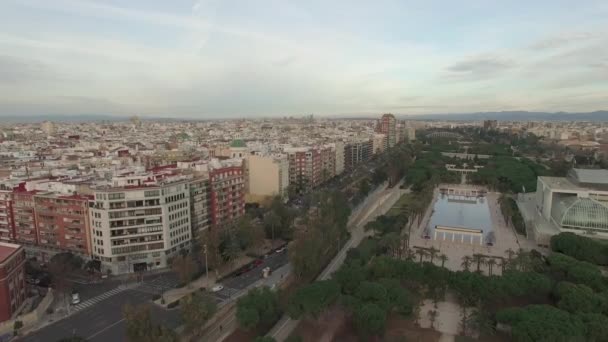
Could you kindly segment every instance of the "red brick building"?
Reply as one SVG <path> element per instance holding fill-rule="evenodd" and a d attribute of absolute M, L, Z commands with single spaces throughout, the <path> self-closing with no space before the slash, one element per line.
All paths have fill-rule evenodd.
<path fill-rule="evenodd" d="M 13 206 L 12 191 L 4 190 L 0 190 L 0 241 L 13 241 L 15 238 L 15 231 L 13 210 Z"/>
<path fill-rule="evenodd" d="M 223 227 L 237 218 L 243 215 L 245 211 L 245 174 L 242 166 L 225 166 L 227 167 L 215 168 L 209 171 L 210 193 L 209 203 L 210 211 L 210 220 L 213 227 Z"/>
<path fill-rule="evenodd" d="M 38 233 L 38 245 L 45 248 L 54 249 L 58 251 L 69 251 L 84 255 L 91 255 L 90 236 L 90 231 L 88 215 L 89 197 L 85 196 L 75 195 L 65 196 L 53 194 L 38 194 L 34 196 L 35 206 L 35 220 Z"/>
<path fill-rule="evenodd" d="M 23 303 L 26 298 L 25 283 L 25 251 L 21 246 L 4 242 L 0 242 L 0 322 L 10 319 Z"/>
<path fill-rule="evenodd" d="M 38 237 L 36 225 L 34 196 L 37 192 L 33 191 L 27 191 L 23 188 L 19 188 L 12 194 L 13 200 L 13 209 L 15 233 L 15 240 L 19 243 L 30 245 L 36 245 L 38 242 Z"/>
<path fill-rule="evenodd" d="M 316 147 L 288 148 L 284 150 L 288 155 L 289 165 L 290 183 L 303 190 L 314 188 L 335 176 L 336 159 L 335 150 L 330 146 L 320 146 Z"/>

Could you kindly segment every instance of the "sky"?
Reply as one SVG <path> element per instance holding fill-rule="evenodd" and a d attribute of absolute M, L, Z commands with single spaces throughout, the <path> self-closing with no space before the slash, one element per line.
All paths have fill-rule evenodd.
<path fill-rule="evenodd" d="M 579 112 L 608 109 L 608 0 L 424 0 L 305 0 L 0 0 L 0 115 L 97 114 L 205 118 L 305 115 L 363 115 L 387 112 L 399 114 L 422 114 L 514 110 Z"/>

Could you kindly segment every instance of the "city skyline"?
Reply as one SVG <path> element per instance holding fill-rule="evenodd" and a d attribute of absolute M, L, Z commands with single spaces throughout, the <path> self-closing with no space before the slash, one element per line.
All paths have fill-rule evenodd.
<path fill-rule="evenodd" d="M 586 1 L 572 9 L 566 1 L 511 2 L 503 4 L 491 4 L 480 1 L 446 4 L 436 1 L 423 4 L 403 4 L 394 0 L 379 3 L 270 1 L 262 5 L 245 2 L 193 1 L 130 1 L 72 1 L 8 0 L 2 4 L 0 48 L 0 116 L 57 114 L 76 115 L 99 114 L 198 119 L 297 115 L 309 112 L 319 116 L 356 115 L 389 112 L 399 115 L 513 110 L 586 112 L 608 108 L 608 26 L 603 19 L 608 15 L 608 4 L 601 1 Z"/>

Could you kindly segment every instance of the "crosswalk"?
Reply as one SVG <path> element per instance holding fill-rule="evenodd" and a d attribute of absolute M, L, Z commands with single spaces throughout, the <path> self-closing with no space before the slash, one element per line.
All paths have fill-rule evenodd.
<path fill-rule="evenodd" d="M 152 294 L 160 294 L 165 291 L 171 289 L 175 288 L 178 283 L 178 279 L 164 277 L 160 277 L 155 279 L 141 283 L 139 283 L 136 289 L 137 291 L 144 292 Z"/>
<path fill-rule="evenodd" d="M 225 286 L 222 290 L 219 291 L 214 293 L 216 297 L 221 298 L 219 299 L 225 300 L 235 295 L 239 290 L 228 287 Z"/>
<path fill-rule="evenodd" d="M 80 311 L 108 298 L 124 291 L 134 288 L 138 284 L 131 284 L 127 285 L 121 285 L 114 289 L 104 293 L 100 295 L 75 305 L 71 306 L 70 311 L 73 313 Z"/>

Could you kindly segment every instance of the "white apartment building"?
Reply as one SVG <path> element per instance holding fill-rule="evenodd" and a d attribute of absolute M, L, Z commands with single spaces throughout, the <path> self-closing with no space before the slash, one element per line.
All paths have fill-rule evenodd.
<path fill-rule="evenodd" d="M 278 195 L 283 196 L 287 196 L 287 188 L 289 184 L 289 162 L 286 155 L 268 155 L 264 156 L 258 155 L 249 155 L 247 158 L 247 178 L 248 189 L 246 198 L 248 202 L 258 202 L 270 197 Z"/>
<path fill-rule="evenodd" d="M 190 247 L 192 231 L 190 221 L 190 196 L 189 183 L 184 181 L 169 183 L 163 183 L 153 186 L 131 187 L 111 187 L 94 190 L 94 203 L 89 212 L 91 223 L 92 254 L 94 259 L 101 260 L 103 270 L 109 269 L 114 274 L 120 274 L 143 270 L 167 267 L 169 259 L 181 250 Z"/>

